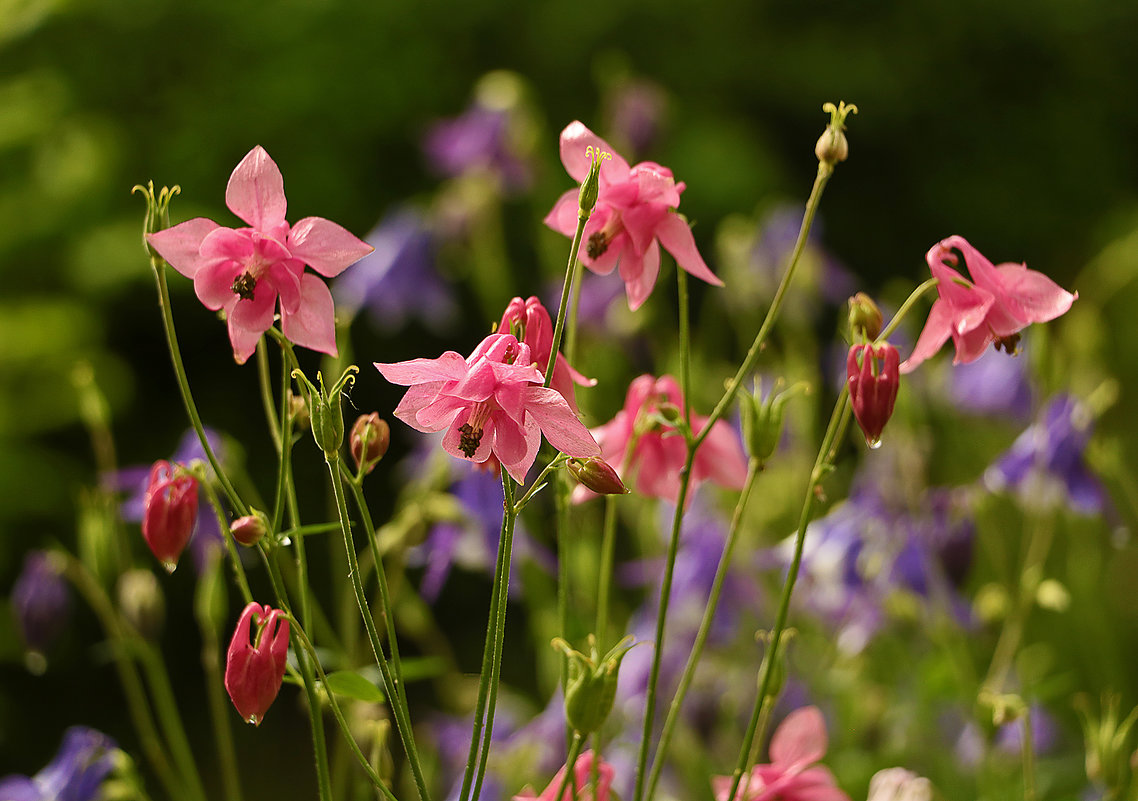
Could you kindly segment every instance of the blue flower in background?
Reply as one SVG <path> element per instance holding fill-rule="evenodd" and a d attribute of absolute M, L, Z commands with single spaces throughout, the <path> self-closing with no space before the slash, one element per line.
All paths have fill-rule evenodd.
<path fill-rule="evenodd" d="M 1022 353 L 1014 357 L 993 351 L 974 362 L 952 366 L 949 370 L 949 392 L 954 408 L 980 415 L 1004 416 L 1019 420 L 1025 419 L 1030 415 L 1033 397 L 1027 369 L 1027 361 Z"/>
<path fill-rule="evenodd" d="M 132 493 L 121 505 L 120 512 L 123 520 L 129 522 L 141 522 L 143 518 L 150 465 L 138 465 L 123 468 L 103 478 L 104 485 L 107 489 Z M 224 547 L 224 539 L 215 514 L 202 491 L 199 495 L 199 504 L 194 531 L 191 535 L 189 547 L 196 570 L 200 573 L 205 569 L 214 552 Z M 169 462 L 186 465 L 193 461 L 206 463 L 208 472 L 213 473 L 196 432 L 190 428 L 183 436 Z M 207 427 L 206 436 L 215 455 L 224 463 L 224 448 L 220 435 Z"/>
<path fill-rule="evenodd" d="M 426 221 L 419 212 L 409 207 L 401 207 L 387 214 L 365 239 L 375 250 L 336 279 L 332 291 L 337 307 L 349 318 L 366 308 L 373 323 L 382 330 L 393 331 L 402 328 L 409 319 L 415 319 L 437 333 L 446 329 L 456 317 L 457 306 L 450 288 L 436 272 L 434 237 Z"/>
<path fill-rule="evenodd" d="M 70 615 L 71 601 L 68 585 L 49 553 L 42 551 L 31 551 L 25 557 L 23 568 L 12 589 L 12 607 L 20 633 L 26 646 L 30 651 L 42 654 L 55 640 L 66 625 Z"/>
<path fill-rule="evenodd" d="M 114 767 L 114 755 L 117 745 L 111 738 L 91 728 L 76 725 L 65 732 L 60 749 L 50 763 L 33 777 L 13 775 L 0 779 L 0 801 L 95 801 L 102 783 Z"/>
<path fill-rule="evenodd" d="M 1084 453 L 1092 432 L 1093 419 L 1087 407 L 1070 395 L 1062 394 L 1051 399 L 1045 406 L 1036 422 L 1029 426 L 1012 445 L 984 474 L 984 484 L 993 491 L 1015 489 L 1034 503 L 1061 505 L 1067 503 L 1075 510 L 1085 514 L 1097 514 L 1103 512 L 1106 505 L 1106 494 L 1101 484 L 1085 464 Z"/>

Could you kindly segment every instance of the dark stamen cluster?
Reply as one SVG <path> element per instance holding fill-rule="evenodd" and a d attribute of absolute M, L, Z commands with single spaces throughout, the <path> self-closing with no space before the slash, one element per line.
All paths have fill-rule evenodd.
<path fill-rule="evenodd" d="M 247 300 L 253 300 L 254 292 L 256 285 L 256 280 L 250 273 L 246 272 L 234 280 L 230 289 L 242 299 Z"/>
<path fill-rule="evenodd" d="M 461 437 L 459 443 L 459 448 L 467 458 L 472 458 L 477 450 L 481 441 L 483 434 L 483 429 L 474 430 L 469 423 L 465 423 L 460 428 Z"/>
<path fill-rule="evenodd" d="M 587 242 L 587 247 L 586 251 L 589 258 L 594 259 L 598 258 L 606 252 L 609 242 L 607 238 L 603 232 L 598 231 L 590 236 Z"/>

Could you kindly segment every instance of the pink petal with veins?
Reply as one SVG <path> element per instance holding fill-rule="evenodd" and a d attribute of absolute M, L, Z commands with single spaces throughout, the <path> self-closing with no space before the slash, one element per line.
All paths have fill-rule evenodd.
<path fill-rule="evenodd" d="M 306 273 L 300 278 L 300 302 L 294 313 L 282 308 L 281 316 L 282 332 L 293 343 L 334 356 L 338 355 L 336 346 L 335 331 L 334 303 L 330 292 L 322 279 L 314 275 Z"/>
<path fill-rule="evenodd" d="M 277 165 L 262 147 L 256 146 L 244 157 L 231 174 L 226 191 L 226 204 L 231 211 L 255 229 L 266 232 L 284 222 L 286 217 L 287 205 L 283 187 L 283 177 Z"/>
<path fill-rule="evenodd" d="M 195 218 L 164 230 L 147 235 L 147 240 L 162 257 L 177 271 L 188 278 L 194 278 L 199 269 L 212 260 L 201 256 L 200 251 L 202 242 L 211 232 L 220 226 L 207 218 Z"/>
<path fill-rule="evenodd" d="M 287 245 L 293 257 L 299 259 L 319 273 L 327 277 L 334 277 L 355 262 L 372 252 L 374 248 L 356 237 L 340 225 L 321 217 L 309 217 L 301 220 L 292 227 L 288 237 Z"/>

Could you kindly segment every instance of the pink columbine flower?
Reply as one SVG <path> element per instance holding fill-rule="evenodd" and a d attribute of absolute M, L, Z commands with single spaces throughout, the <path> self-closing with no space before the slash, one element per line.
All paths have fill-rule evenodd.
<path fill-rule="evenodd" d="M 588 175 L 595 153 L 602 156 L 597 203 L 584 230 L 579 257 L 590 270 L 602 275 L 610 273 L 618 264 L 632 310 L 639 308 L 650 294 L 659 272 L 661 244 L 674 256 L 679 266 L 692 275 L 719 287 L 723 282 L 712 273 L 697 250 L 691 231 L 685 219 L 675 212 L 686 184 L 674 180 L 672 170 L 652 162 L 643 162 L 632 167 L 604 141 L 577 120 L 563 130 L 560 137 L 561 160 L 570 176 L 580 183 Z M 578 190 L 570 190 L 560 198 L 545 219 L 546 226 L 570 237 L 575 235 L 578 219 Z"/>
<path fill-rule="evenodd" d="M 955 347 L 954 364 L 969 363 L 979 358 L 992 342 L 1014 353 L 1019 332 L 1031 323 L 1049 321 L 1065 313 L 1079 295 L 1067 292 L 1046 276 L 1021 264 L 994 265 L 961 236 L 951 236 L 932 246 L 926 257 L 932 275 L 938 279 L 938 295 L 912 354 L 900 367 L 901 374 L 911 372 L 922 362 L 936 353 L 951 336 Z M 969 281 L 950 266 L 958 263 L 954 250 L 960 251 L 973 281 Z"/>
<path fill-rule="evenodd" d="M 566 783 L 566 788 L 560 799 L 556 799 L 556 794 L 565 778 L 566 766 L 562 766 L 546 788 L 540 795 L 535 795 L 531 788 L 527 787 L 513 797 L 513 801 L 609 801 L 614 772 L 613 767 L 597 756 L 597 770 L 598 776 L 596 798 L 593 797 L 591 780 L 594 758 L 594 751 L 590 750 L 579 756 L 574 765 L 574 774 L 577 790 L 576 797 L 572 792 L 573 781 Z"/>
<path fill-rule="evenodd" d="M 601 447 L 603 459 L 616 468 L 623 482 L 643 495 L 676 502 L 680 491 L 680 473 L 686 461 L 687 449 L 682 435 L 658 414 L 668 406 L 674 411 L 682 409 L 682 394 L 676 378 L 666 375 L 658 379 L 650 375 L 641 375 L 630 384 L 623 409 L 609 422 L 591 431 Z M 731 489 L 742 489 L 748 469 L 740 440 L 725 421 L 719 420 L 714 426 L 697 453 L 692 470 L 690 499 L 699 484 L 708 479 Z M 691 424 L 697 432 L 705 425 L 707 418 L 693 414 Z M 586 490 L 579 488 L 574 492 L 576 501 L 590 496 Z"/>
<path fill-rule="evenodd" d="M 796 709 L 782 723 L 774 733 L 770 746 L 771 763 L 754 766 L 749 776 L 744 776 L 736 793 L 735 801 L 849 801 L 849 797 L 836 786 L 833 776 L 827 768 L 816 764 L 825 754 L 828 743 L 824 720 L 817 707 L 810 706 Z M 714 776 L 712 786 L 717 801 L 726 801 L 732 784 L 732 776 Z"/>
<path fill-rule="evenodd" d="M 224 310 L 236 362 L 243 363 L 251 356 L 261 335 L 272 326 L 279 296 L 282 332 L 292 343 L 337 356 L 333 300 L 327 286 L 318 276 L 305 271 L 305 265 L 331 279 L 373 249 L 337 224 L 320 217 L 306 217 L 290 227 L 286 219 L 286 202 L 280 170 L 264 149 L 258 146 L 249 152 L 231 174 L 226 191 L 226 206 L 248 226 L 227 229 L 206 218 L 196 218 L 147 236 L 150 243 L 177 271 L 194 280 L 196 296 L 211 310 Z"/>
<path fill-rule="evenodd" d="M 530 348 L 510 334 L 493 334 L 483 340 L 467 359 L 450 350 L 437 359 L 417 359 L 396 363 L 375 363 L 375 367 L 389 382 L 410 387 L 393 414 L 417 430 L 428 432 L 446 431 L 441 446 L 453 456 L 482 464 L 495 456 L 515 480 L 521 483 L 536 457 L 542 433 L 554 447 L 571 457 L 586 458 L 600 456 L 600 449 L 559 391 L 543 387 L 543 375 L 532 360 Z"/>
<path fill-rule="evenodd" d="M 282 611 L 250 601 L 242 612 L 229 645 L 224 683 L 234 705 L 242 719 L 258 726 L 279 692 L 286 667 L 290 628 L 288 619 Z M 251 626 L 256 627 L 250 642 Z"/>
<path fill-rule="evenodd" d="M 514 334 L 519 340 L 528 346 L 535 364 L 545 374 L 552 348 L 553 326 L 550 314 L 538 298 L 532 296 L 523 301 L 520 297 L 513 298 L 508 305 L 497 328 L 497 332 Z M 562 354 L 558 353 L 553 371 L 551 387 L 561 393 L 572 409 L 577 412 L 574 383 L 584 386 L 594 386 L 597 381 L 586 377 L 570 366 Z"/>
<path fill-rule="evenodd" d="M 193 475 L 164 460 L 158 460 L 151 468 L 144 498 L 144 512 L 141 525 L 143 536 L 151 550 L 168 572 L 173 572 L 181 555 L 193 532 L 198 508 L 198 481 Z"/>

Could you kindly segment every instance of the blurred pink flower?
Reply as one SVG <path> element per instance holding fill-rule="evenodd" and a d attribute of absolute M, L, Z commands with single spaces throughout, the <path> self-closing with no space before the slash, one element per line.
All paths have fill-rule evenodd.
<path fill-rule="evenodd" d="M 720 287 L 723 282 L 712 273 L 698 252 L 690 229 L 685 219 L 675 212 L 686 184 L 674 182 L 672 170 L 652 162 L 643 162 L 632 167 L 604 141 L 576 120 L 564 129 L 560 137 L 561 160 L 570 176 L 580 183 L 588 175 L 593 158 L 592 153 L 612 154 L 601 162 L 597 204 L 584 230 L 579 257 L 588 268 L 599 274 L 608 274 L 619 264 L 620 275 L 625 282 L 630 308 L 634 310 L 643 304 L 654 286 L 659 270 L 661 244 L 674 256 L 679 266 L 694 276 Z M 570 237 L 574 236 L 578 220 L 578 191 L 574 189 L 564 193 L 544 220 L 547 226 Z"/>
<path fill-rule="evenodd" d="M 520 297 L 513 298 L 508 305 L 497 328 L 499 333 L 511 333 L 529 347 L 536 366 L 544 375 L 552 349 L 553 325 L 549 312 L 535 295 L 523 301 Z M 596 381 L 586 377 L 570 366 L 562 354 L 558 353 L 554 367 L 551 387 L 561 393 L 573 410 L 577 412 L 575 398 L 574 383 L 584 386 L 594 386 Z"/>
<path fill-rule="evenodd" d="M 513 797 L 513 801 L 609 801 L 610 790 L 614 775 L 613 767 L 599 758 L 597 767 L 598 777 L 596 799 L 592 794 L 591 775 L 594 757 L 594 751 L 590 750 L 578 757 L 574 766 L 574 774 L 577 790 L 576 796 L 572 792 L 572 782 L 567 783 L 561 799 L 556 799 L 556 795 L 565 777 L 566 767 L 562 766 L 542 793 L 536 796 L 528 786 Z"/>
<path fill-rule="evenodd" d="M 467 359 L 450 350 L 437 359 L 417 359 L 396 363 L 374 363 L 386 380 L 410 388 L 393 414 L 417 430 L 428 432 L 445 431 L 442 447 L 453 456 L 481 464 L 495 456 L 516 481 L 521 482 L 535 459 L 543 432 L 550 444 L 570 457 L 586 458 L 600 456 L 600 448 L 559 391 L 543 387 L 543 375 L 532 360 L 530 348 L 510 334 L 490 334 Z"/>
<path fill-rule="evenodd" d="M 150 243 L 177 271 L 194 280 L 196 296 L 211 310 L 224 310 L 236 361 L 243 364 L 252 354 L 261 335 L 272 326 L 279 296 L 282 332 L 292 343 L 337 356 L 333 299 L 323 280 L 305 270 L 305 264 L 329 279 L 372 251 L 371 247 L 334 222 L 318 217 L 306 217 L 290 227 L 286 220 L 286 202 L 280 170 L 264 149 L 259 146 L 250 151 L 231 174 L 226 191 L 226 206 L 249 226 L 235 229 L 225 228 L 206 218 L 196 218 L 147 236 Z"/>
<path fill-rule="evenodd" d="M 833 776 L 827 768 L 816 764 L 825 754 L 828 743 L 823 717 L 817 707 L 810 706 L 796 709 L 782 723 L 774 733 L 770 746 L 771 763 L 754 767 L 749 777 L 744 776 L 735 795 L 735 801 L 850 801 L 848 796 L 836 786 Z M 717 801 L 726 801 L 732 784 L 732 776 L 714 776 L 712 786 Z"/>
<path fill-rule="evenodd" d="M 680 488 L 680 473 L 686 461 L 687 448 L 682 435 L 658 413 L 669 406 L 678 411 L 683 403 L 680 387 L 674 378 L 667 375 L 657 379 L 650 375 L 641 375 L 630 384 L 623 409 L 609 422 L 591 431 L 601 447 L 602 458 L 616 468 L 623 482 L 643 495 L 676 502 Z M 741 489 L 745 481 L 747 466 L 739 438 L 727 423 L 721 420 L 716 422 L 697 454 L 692 471 L 690 499 L 701 482 L 708 479 L 731 489 Z M 708 418 L 693 413 L 691 423 L 696 432 L 702 428 Z M 578 501 L 591 496 L 587 490 L 578 487 L 574 494 Z"/>
<path fill-rule="evenodd" d="M 1067 292 L 1046 276 L 1021 264 L 994 265 L 961 236 L 951 236 L 934 245 L 926 256 L 932 275 L 938 279 L 938 295 L 912 354 L 900 367 L 900 373 L 908 373 L 937 352 L 951 336 L 955 347 L 954 364 L 969 363 L 979 358 L 992 342 L 1014 353 L 1019 331 L 1032 323 L 1052 320 L 1066 312 L 1078 295 Z M 974 283 L 949 266 L 958 263 L 954 250 L 960 251 Z"/>

